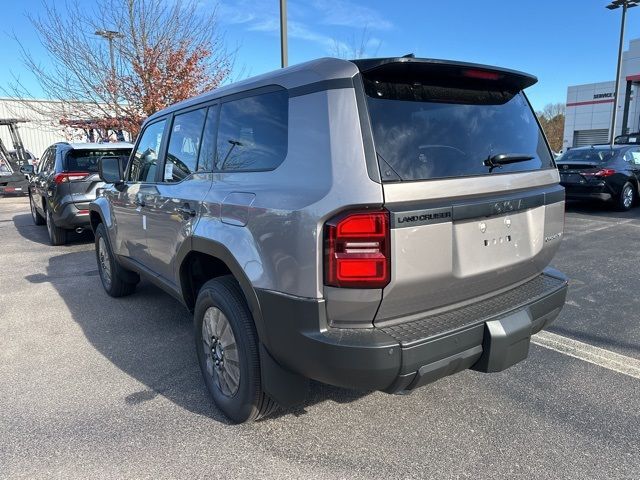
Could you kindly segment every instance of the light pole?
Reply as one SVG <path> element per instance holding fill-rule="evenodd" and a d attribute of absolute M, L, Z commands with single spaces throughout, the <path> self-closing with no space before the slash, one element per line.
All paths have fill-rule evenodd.
<path fill-rule="evenodd" d="M 623 11 L 622 12 L 621 27 L 619 43 L 616 77 L 614 95 L 614 101 L 610 133 L 610 146 L 613 147 L 614 143 L 615 135 L 617 111 L 618 97 L 618 93 L 620 82 L 622 57 L 624 41 L 624 36 L 626 16 L 627 9 L 637 6 L 640 2 L 640 0 L 614 0 L 605 8 L 612 10 L 622 7 Z"/>
<path fill-rule="evenodd" d="M 104 38 L 108 40 L 109 44 L 109 50 L 111 70 L 111 82 L 110 91 L 112 99 L 113 105 L 114 110 L 116 118 L 118 118 L 118 107 L 116 87 L 116 76 L 115 63 L 113 43 L 115 38 L 120 38 L 123 36 L 120 32 L 108 30 L 97 30 L 94 34 Z"/>
<path fill-rule="evenodd" d="M 286 0 L 280 0 L 280 19 L 281 53 L 281 67 L 283 68 L 288 65 L 288 61 L 287 28 L 287 23 Z"/>
<path fill-rule="evenodd" d="M 107 30 L 97 30 L 94 34 L 104 38 L 108 40 L 109 44 L 109 48 L 110 60 L 111 66 L 112 80 L 115 80 L 115 64 L 114 55 L 113 42 L 115 38 L 120 38 L 123 36 L 120 32 Z"/>

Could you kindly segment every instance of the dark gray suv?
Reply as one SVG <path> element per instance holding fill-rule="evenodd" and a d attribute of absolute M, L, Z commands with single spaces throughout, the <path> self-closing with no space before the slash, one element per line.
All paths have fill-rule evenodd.
<path fill-rule="evenodd" d="M 79 232 L 89 227 L 89 203 L 96 198 L 97 189 L 104 185 L 98 174 L 98 160 L 105 155 L 128 159 L 133 145 L 126 143 L 62 143 L 51 145 L 44 153 L 36 170 L 31 166 L 23 166 L 21 172 L 29 174 L 29 191 L 30 207 L 33 220 L 36 225 L 46 224 L 51 245 L 61 245 L 67 242 L 67 230 L 75 230 Z"/>
<path fill-rule="evenodd" d="M 564 305 L 568 280 L 548 265 L 561 243 L 564 224 L 564 192 L 547 143 L 523 90 L 536 82 L 536 78 L 520 72 L 482 65 L 414 58 L 355 60 L 319 59 L 230 85 L 162 110 L 145 121 L 127 168 L 108 156 L 101 161 L 101 177 L 112 184 L 89 206 L 101 281 L 107 293 L 115 297 L 132 293 L 141 276 L 161 287 L 193 310 L 196 351 L 205 382 L 217 406 L 234 422 L 250 421 L 270 412 L 276 404 L 291 405 L 304 399 L 307 378 L 348 388 L 403 393 L 469 367 L 486 373 L 503 370 L 527 357 L 531 336 L 554 320 Z"/>

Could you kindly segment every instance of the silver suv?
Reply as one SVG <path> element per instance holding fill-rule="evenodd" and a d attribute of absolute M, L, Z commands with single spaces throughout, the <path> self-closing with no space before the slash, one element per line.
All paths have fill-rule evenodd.
<path fill-rule="evenodd" d="M 204 380 L 218 408 L 235 423 L 253 420 L 270 412 L 277 404 L 289 406 L 304 400 L 308 378 L 341 387 L 402 393 L 469 367 L 484 372 L 498 372 L 527 357 L 531 336 L 554 320 L 565 303 L 567 280 L 560 272 L 546 268 L 560 245 L 564 223 L 564 194 L 548 145 L 522 89 L 535 83 L 537 78 L 519 72 L 481 65 L 404 57 L 352 61 L 320 59 L 233 84 L 167 108 L 146 120 L 125 171 L 116 157 L 101 159 L 101 177 L 112 184 L 89 206 L 100 274 L 106 292 L 115 297 L 132 293 L 141 275 L 173 295 L 194 313 L 195 343 Z"/>

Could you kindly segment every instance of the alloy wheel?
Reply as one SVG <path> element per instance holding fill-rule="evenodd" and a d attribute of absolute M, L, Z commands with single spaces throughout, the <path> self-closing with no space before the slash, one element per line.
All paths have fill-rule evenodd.
<path fill-rule="evenodd" d="M 111 285 L 111 269 L 110 256 L 104 238 L 100 237 L 98 241 L 98 255 L 101 277 L 107 288 Z"/>
<path fill-rule="evenodd" d="M 632 204 L 633 200 L 634 193 L 633 191 L 633 187 L 627 185 L 623 191 L 623 204 L 625 208 L 630 208 Z"/>
<path fill-rule="evenodd" d="M 30 203 L 30 207 L 32 218 L 35 224 L 37 221 L 37 213 L 35 205 L 33 201 L 33 198 L 30 194 L 29 199 Z"/>
<path fill-rule="evenodd" d="M 202 326 L 202 338 L 207 372 L 213 379 L 215 383 L 223 394 L 228 397 L 234 396 L 238 390 L 240 382 L 240 366 L 236 340 L 231 326 L 225 314 L 219 309 L 215 307 L 209 307 L 204 315 Z"/>

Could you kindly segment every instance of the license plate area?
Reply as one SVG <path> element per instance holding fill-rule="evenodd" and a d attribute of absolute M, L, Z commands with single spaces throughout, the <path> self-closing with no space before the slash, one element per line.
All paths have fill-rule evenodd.
<path fill-rule="evenodd" d="M 561 173 L 560 177 L 562 183 L 585 183 L 585 179 L 580 174 L 574 173 Z"/>
<path fill-rule="evenodd" d="M 526 261 L 534 257 L 542 249 L 544 226 L 544 207 L 537 208 L 505 215 L 453 222 L 453 272 L 456 277 L 461 278 L 468 277 L 485 273 Z"/>

